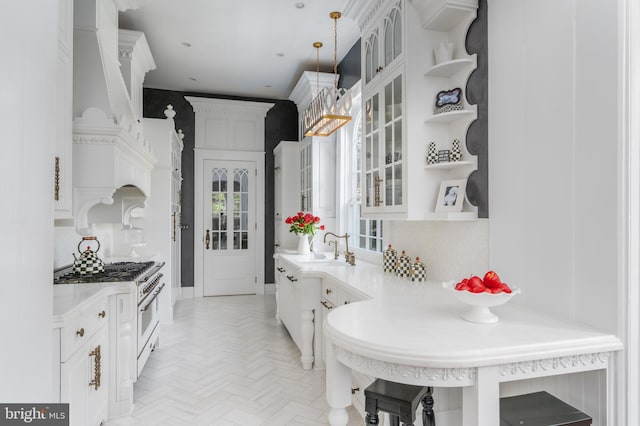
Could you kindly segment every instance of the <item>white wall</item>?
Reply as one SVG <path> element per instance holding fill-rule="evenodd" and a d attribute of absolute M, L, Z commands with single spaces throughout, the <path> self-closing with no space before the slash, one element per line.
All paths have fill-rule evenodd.
<path fill-rule="evenodd" d="M 615 332 L 617 324 L 616 288 L 617 272 L 617 219 L 619 212 L 617 196 L 618 159 L 617 142 L 617 11 L 614 3 L 595 0 L 491 0 L 488 7 L 489 49 L 489 112 L 490 266 L 511 277 L 512 284 L 523 288 L 523 293 L 518 302 Z"/>
<path fill-rule="evenodd" d="M 618 331 L 618 221 L 622 213 L 618 196 L 619 167 L 618 20 L 617 2 L 593 0 L 490 0 L 488 7 L 489 75 L 489 266 L 510 278 L 512 284 L 523 288 L 523 294 L 512 301 L 556 315 L 580 321 L 614 333 Z M 605 424 L 603 398 L 595 397 L 604 391 L 604 383 L 600 375 L 585 375 L 577 379 L 560 379 L 554 386 L 560 397 L 586 411 L 594 417 L 594 425 Z M 513 384 L 502 388 L 502 393 L 526 393 L 528 384 Z"/>
<path fill-rule="evenodd" d="M 3 137 L 0 164 L 1 197 L 0 222 L 3 226 L 0 242 L 0 338 L 2 345 L 0 355 L 0 402 L 52 402 L 52 324 L 53 220 L 53 196 L 55 115 L 55 85 L 57 45 L 57 22 L 58 2 L 49 0 L 34 0 L 26 2 L 4 2 L 2 11 L 4 18 L 0 33 L 4 41 L 0 50 L 3 65 L 0 69 L 0 120 Z"/>
<path fill-rule="evenodd" d="M 487 270 L 489 261 L 488 256 L 488 222 L 484 220 L 465 222 L 415 221 L 385 221 L 383 230 L 385 244 L 391 244 L 398 252 L 398 256 L 403 249 L 414 260 L 418 256 L 427 268 L 427 275 L 429 280 L 440 281 L 447 281 L 473 275 L 483 276 Z"/>

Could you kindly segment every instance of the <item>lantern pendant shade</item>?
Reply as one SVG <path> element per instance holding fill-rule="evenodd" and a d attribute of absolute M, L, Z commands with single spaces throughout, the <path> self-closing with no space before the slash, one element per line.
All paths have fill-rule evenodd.
<path fill-rule="evenodd" d="M 334 21 L 334 75 L 335 77 L 333 90 L 327 88 L 323 88 L 306 108 L 303 114 L 303 127 L 305 136 L 329 136 L 350 121 L 351 101 L 350 95 L 345 89 L 338 89 L 337 62 L 337 21 L 341 16 L 340 12 L 331 12 L 330 16 Z M 314 43 L 314 47 L 319 48 L 323 44 L 319 43 Z"/>

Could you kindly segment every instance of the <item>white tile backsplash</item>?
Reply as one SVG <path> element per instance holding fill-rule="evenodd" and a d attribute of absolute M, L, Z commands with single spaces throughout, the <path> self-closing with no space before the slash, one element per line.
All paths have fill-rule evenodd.
<path fill-rule="evenodd" d="M 489 262 L 488 255 L 489 251 L 488 240 L 489 225 L 488 220 L 482 220 L 475 221 L 446 222 L 436 221 L 385 221 L 385 244 L 391 244 L 398 252 L 398 256 L 404 249 L 413 262 L 418 255 L 427 268 L 427 276 L 429 280 L 442 281 L 461 278 L 473 274 L 479 275 L 485 273 L 488 269 Z"/>

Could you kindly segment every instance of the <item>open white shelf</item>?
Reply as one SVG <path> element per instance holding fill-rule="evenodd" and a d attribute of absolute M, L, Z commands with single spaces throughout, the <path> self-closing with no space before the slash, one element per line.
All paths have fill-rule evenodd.
<path fill-rule="evenodd" d="M 460 119 L 467 118 L 471 118 L 475 117 L 475 110 L 464 109 L 466 110 L 460 110 L 437 114 L 432 115 L 425 120 L 425 123 L 449 123 Z"/>
<path fill-rule="evenodd" d="M 441 169 L 443 170 L 448 169 L 452 169 L 467 166 L 475 166 L 476 162 L 469 160 L 463 161 L 454 161 L 438 163 L 430 164 L 426 165 L 424 169 Z"/>
<path fill-rule="evenodd" d="M 436 221 L 474 221 L 478 219 L 477 212 L 430 212 L 425 214 L 425 220 Z"/>
<path fill-rule="evenodd" d="M 423 28 L 439 31 L 449 31 L 465 20 L 469 20 L 475 16 L 477 7 L 477 0 L 422 0 L 417 2 L 417 6 L 421 11 Z"/>
<path fill-rule="evenodd" d="M 470 66 L 476 67 L 476 59 L 477 55 L 473 54 L 471 57 L 456 59 L 438 64 L 426 71 L 425 76 L 430 77 L 449 77 L 466 68 Z"/>

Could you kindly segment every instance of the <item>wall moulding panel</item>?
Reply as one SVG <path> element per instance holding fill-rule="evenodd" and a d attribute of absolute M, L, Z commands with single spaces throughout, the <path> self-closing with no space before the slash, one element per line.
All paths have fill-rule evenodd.
<path fill-rule="evenodd" d="M 264 134 L 265 130 L 264 119 L 268 111 L 273 107 L 274 103 L 244 101 L 209 98 L 184 97 L 192 106 L 196 116 L 195 143 L 195 148 L 246 151 L 264 151 Z"/>

